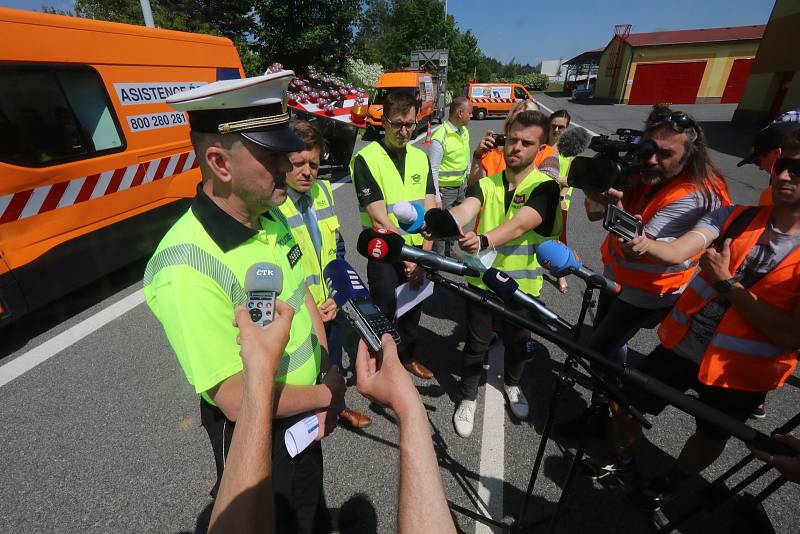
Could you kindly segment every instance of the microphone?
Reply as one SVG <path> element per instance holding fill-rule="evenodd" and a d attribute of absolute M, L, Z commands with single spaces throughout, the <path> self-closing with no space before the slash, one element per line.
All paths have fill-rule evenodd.
<path fill-rule="evenodd" d="M 592 287 L 601 289 L 611 295 L 616 295 L 621 291 L 621 287 L 618 283 L 590 270 L 583 266 L 582 262 L 576 253 L 561 242 L 555 240 L 551 240 L 537 245 L 536 254 L 539 263 L 557 277 L 573 274 L 581 278 Z"/>
<path fill-rule="evenodd" d="M 489 289 L 504 300 L 514 302 L 524 307 L 534 310 L 544 322 L 557 324 L 571 330 L 571 326 L 548 308 L 536 298 L 520 290 L 518 282 L 506 273 L 495 268 L 491 268 L 483 273 L 482 280 Z"/>
<path fill-rule="evenodd" d="M 403 201 L 395 203 L 392 207 L 392 212 L 398 220 L 398 224 L 401 229 L 408 233 L 418 233 L 425 229 L 425 213 L 424 209 L 420 204 Z"/>
<path fill-rule="evenodd" d="M 381 339 L 384 333 L 389 333 L 398 345 L 401 340 L 397 331 L 374 303 L 368 290 L 356 271 L 347 261 L 336 259 L 327 264 L 323 272 L 323 276 L 332 298 L 345 315 L 349 323 L 367 343 L 374 354 L 381 350 Z"/>
<path fill-rule="evenodd" d="M 584 129 L 580 127 L 574 127 L 565 131 L 558 140 L 557 149 L 562 156 L 571 157 L 579 155 L 588 148 L 592 138 L 590 134 Z"/>
<path fill-rule="evenodd" d="M 457 239 L 465 236 L 463 231 L 457 220 L 449 210 L 438 208 L 432 208 L 425 213 L 425 227 L 433 240 L 442 240 Z"/>
<path fill-rule="evenodd" d="M 271 263 L 255 263 L 247 270 L 245 280 L 245 290 L 247 294 L 247 301 L 246 305 L 252 321 L 257 325 L 263 327 L 273 321 L 275 308 L 275 300 L 282 290 L 282 271 L 278 265 Z"/>
<path fill-rule="evenodd" d="M 386 263 L 395 263 L 399 261 L 410 261 L 429 269 L 442 271 L 462 276 L 480 276 L 479 271 L 462 263 L 435 253 L 407 246 L 402 236 L 384 229 L 375 228 L 363 230 L 359 236 L 357 244 L 357 249 L 360 254 L 368 259 Z"/>

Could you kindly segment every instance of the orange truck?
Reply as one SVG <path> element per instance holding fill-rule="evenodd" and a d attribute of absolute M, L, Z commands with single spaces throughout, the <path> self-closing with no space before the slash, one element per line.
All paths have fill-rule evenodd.
<path fill-rule="evenodd" d="M 168 226 L 186 209 L 200 179 L 185 114 L 172 109 L 164 102 L 169 95 L 217 80 L 239 78 L 244 75 L 238 54 L 230 39 L 10 9 L 0 9 L 0 122 L 0 327 L 152 252 Z"/>
<path fill-rule="evenodd" d="M 386 71 L 379 76 L 369 102 L 367 120 L 367 130 L 364 139 L 376 138 L 382 129 L 383 101 L 389 93 L 400 90 L 409 92 L 417 99 L 418 105 L 417 121 L 418 125 L 414 133 L 425 130 L 432 120 L 435 109 L 436 89 L 432 75 L 423 71 L 407 69 L 402 70 Z"/>
<path fill-rule="evenodd" d="M 522 85 L 514 83 L 469 83 L 465 89 L 465 95 L 473 103 L 473 117 L 480 120 L 490 116 L 505 116 L 519 100 L 533 100 L 532 96 Z"/>

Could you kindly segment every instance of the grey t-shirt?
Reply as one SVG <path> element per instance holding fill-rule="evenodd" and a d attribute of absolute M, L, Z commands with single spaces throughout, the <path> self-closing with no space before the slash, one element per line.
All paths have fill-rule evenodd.
<path fill-rule="evenodd" d="M 771 222 L 734 275 L 747 288 L 759 277 L 775 268 L 784 258 L 800 245 L 800 235 L 783 234 L 774 228 Z M 689 331 L 682 341 L 673 350 L 677 353 L 699 363 L 719 323 L 731 304 L 723 294 L 708 303 L 693 316 Z M 716 237 L 720 234 L 722 226 L 736 206 L 726 206 L 710 213 L 701 219 L 697 226 L 711 231 Z"/>
<path fill-rule="evenodd" d="M 712 194 L 712 204 L 709 209 L 701 192 L 695 192 L 669 204 L 660 210 L 649 220 L 644 229 L 647 236 L 655 240 L 671 242 L 675 240 L 694 228 L 700 219 L 711 210 L 718 208 L 721 204 L 717 196 Z M 628 286 L 624 286 L 618 298 L 625 302 L 641 308 L 652 309 L 671 307 L 681 295 L 675 294 L 656 295 L 652 293 Z M 605 270 L 605 276 L 613 279 L 613 273 L 608 266 Z"/>

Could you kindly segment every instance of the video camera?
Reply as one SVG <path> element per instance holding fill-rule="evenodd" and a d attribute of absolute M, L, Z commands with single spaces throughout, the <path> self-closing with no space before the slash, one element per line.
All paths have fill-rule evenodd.
<path fill-rule="evenodd" d="M 593 137 L 588 147 L 598 154 L 594 157 L 576 156 L 571 163 L 568 175 L 568 185 L 584 190 L 594 192 L 604 192 L 610 188 L 621 190 L 625 188 L 628 178 L 631 174 L 649 166 L 648 161 L 657 150 L 655 143 L 650 140 L 642 141 L 643 131 L 624 128 L 616 129 L 616 139 L 603 135 Z"/>

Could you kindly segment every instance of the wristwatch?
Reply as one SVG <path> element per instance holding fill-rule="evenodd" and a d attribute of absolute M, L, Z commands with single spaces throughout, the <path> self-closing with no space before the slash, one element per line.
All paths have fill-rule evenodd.
<path fill-rule="evenodd" d="M 726 280 L 722 280 L 718 281 L 713 284 L 713 288 L 721 294 L 725 294 L 729 292 L 735 285 L 738 281 L 737 277 L 732 277 Z"/>
<path fill-rule="evenodd" d="M 489 248 L 489 241 L 487 236 L 482 234 L 478 236 L 479 240 L 480 250 L 485 250 Z"/>

